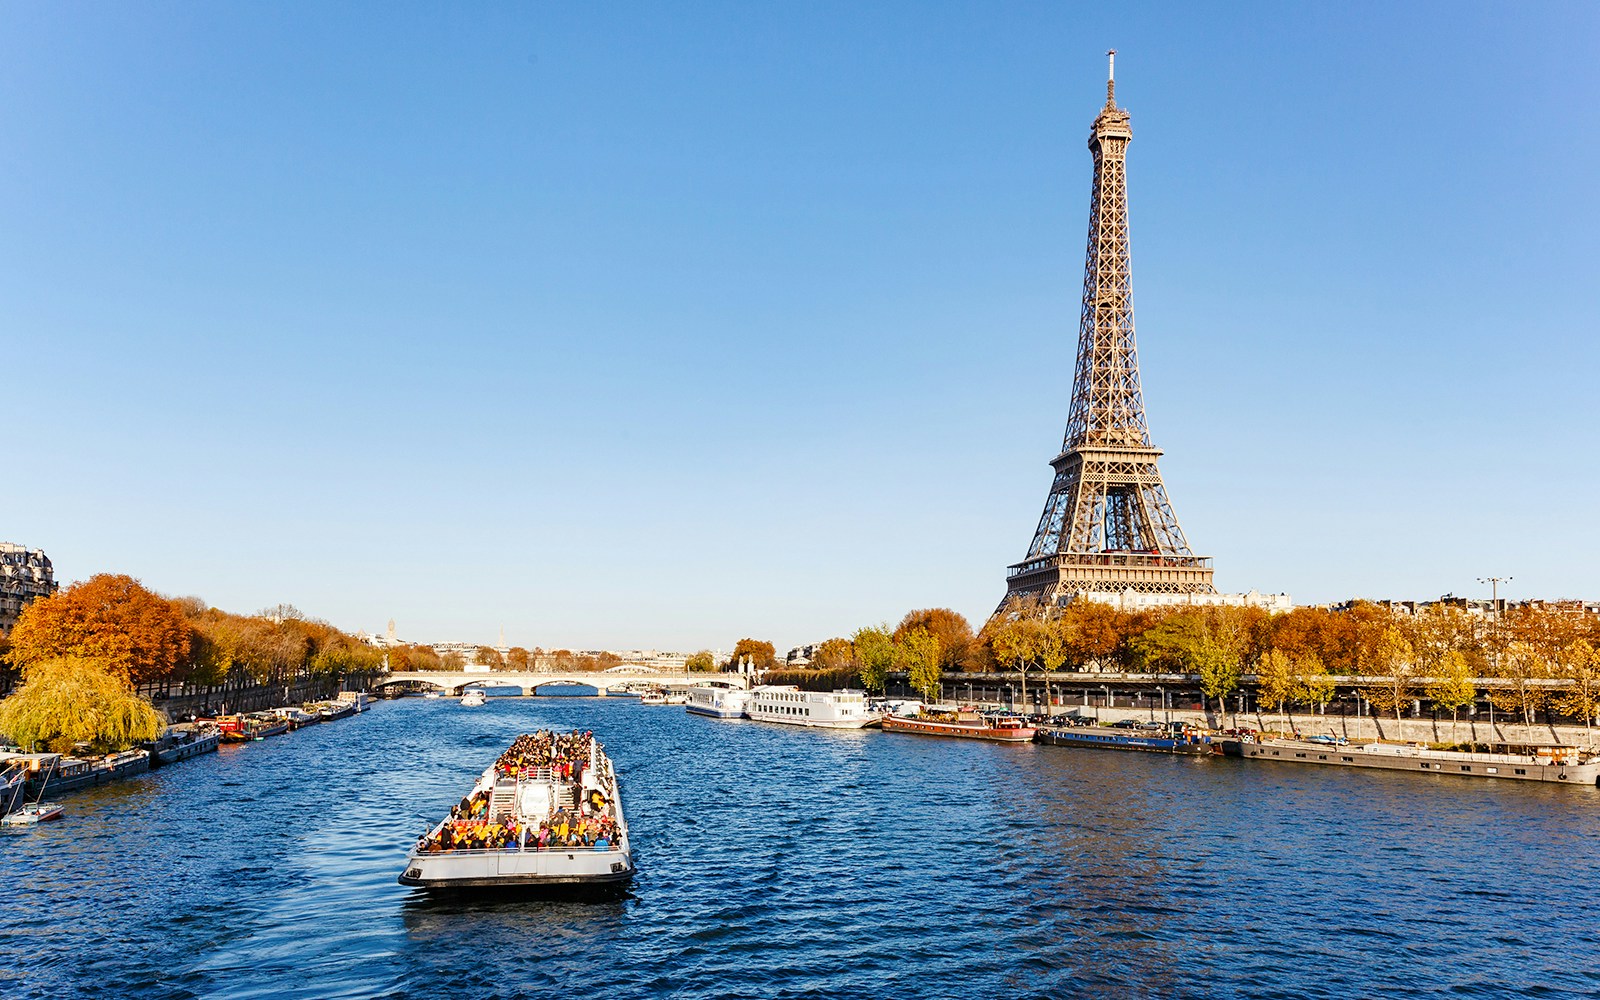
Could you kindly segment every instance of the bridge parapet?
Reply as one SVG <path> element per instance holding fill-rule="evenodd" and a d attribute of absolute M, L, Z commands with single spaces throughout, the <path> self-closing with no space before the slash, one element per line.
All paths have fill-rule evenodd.
<path fill-rule="evenodd" d="M 541 687 L 560 685 L 573 685 L 594 687 L 603 695 L 615 689 L 633 686 L 689 687 L 710 684 L 746 688 L 750 685 L 747 677 L 730 673 L 681 673 L 533 672 L 400 671 L 392 673 L 376 682 L 373 686 L 378 689 L 404 683 L 427 685 L 444 692 L 458 694 L 467 686 L 518 686 L 528 694 Z"/>

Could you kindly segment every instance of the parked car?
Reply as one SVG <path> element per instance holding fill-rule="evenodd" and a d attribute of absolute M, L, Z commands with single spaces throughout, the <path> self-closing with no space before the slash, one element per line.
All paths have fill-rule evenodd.
<path fill-rule="evenodd" d="M 1132 719 L 1123 719 L 1110 724 L 1110 728 L 1129 729 L 1134 729 L 1138 728 L 1142 725 L 1138 720 Z"/>

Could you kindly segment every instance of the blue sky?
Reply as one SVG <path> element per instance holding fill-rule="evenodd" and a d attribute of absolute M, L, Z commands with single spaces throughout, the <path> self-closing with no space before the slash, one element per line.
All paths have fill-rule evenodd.
<path fill-rule="evenodd" d="M 0 364 L 9 399 L 0 538 L 46 548 L 64 581 L 113 570 L 241 612 L 288 600 L 343 627 L 377 630 L 392 616 L 405 637 L 563 646 L 725 647 L 749 634 L 789 647 L 930 605 L 986 615 L 1032 535 L 1068 411 L 1089 184 L 1088 127 L 1104 97 L 1104 49 L 1118 48 L 1118 102 L 1131 111 L 1130 190 L 1137 320 L 1149 421 L 1178 517 L 1225 590 L 1287 591 L 1302 601 L 1480 592 L 1475 576 L 1514 574 L 1510 596 L 1600 596 L 1595 374 L 1600 368 L 1600 5 L 1570 4 L 1139 5 L 997 4 L 2 4 L 0 17 Z"/>

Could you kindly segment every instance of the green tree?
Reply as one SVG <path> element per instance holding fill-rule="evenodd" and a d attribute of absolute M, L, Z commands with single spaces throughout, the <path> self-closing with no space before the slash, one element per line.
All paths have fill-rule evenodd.
<path fill-rule="evenodd" d="M 1456 650 L 1449 650 L 1440 656 L 1425 691 L 1426 695 L 1437 707 L 1451 711 L 1453 723 L 1457 720 L 1459 709 L 1471 703 L 1477 694 L 1472 675 L 1466 656 Z"/>
<path fill-rule="evenodd" d="M 1336 692 L 1336 683 L 1316 652 L 1306 652 L 1294 658 L 1294 699 L 1313 707 L 1317 711 L 1323 711 Z"/>
<path fill-rule="evenodd" d="M 1027 671 L 1035 665 L 1040 655 L 1044 630 L 1043 623 L 1033 618 L 1012 618 L 999 626 L 992 634 L 992 646 L 997 660 L 1019 673 L 1021 677 L 1021 696 L 1025 708 L 1027 704 L 1026 681 Z"/>
<path fill-rule="evenodd" d="M 686 662 L 686 669 L 691 672 L 711 672 L 717 669 L 714 655 L 708 650 L 701 650 L 690 656 Z"/>
<path fill-rule="evenodd" d="M 1275 648 L 1267 650 L 1256 663 L 1257 698 L 1260 705 L 1275 712 L 1284 708 L 1297 694 L 1297 686 L 1293 661 L 1287 654 Z"/>
<path fill-rule="evenodd" d="M 886 623 L 879 626 L 869 626 L 858 629 L 851 639 L 854 659 L 864 687 L 870 691 L 884 692 L 889 671 L 894 667 L 896 659 L 896 648 Z"/>
<path fill-rule="evenodd" d="M 909 685 L 927 701 L 935 702 L 939 700 L 942 679 L 941 660 L 941 650 L 938 641 L 924 628 L 913 628 L 894 640 L 895 666 L 907 672 Z"/>
<path fill-rule="evenodd" d="M 81 657 L 67 656 L 32 662 L 25 670 L 22 688 L 0 703 L 0 730 L 25 749 L 43 747 L 54 752 L 70 752 L 78 743 L 87 743 L 98 752 L 123 750 L 138 742 L 155 738 L 165 722 L 148 701 L 137 695 L 118 669 Z"/>
<path fill-rule="evenodd" d="M 1193 671 L 1199 675 L 1203 696 L 1218 699 L 1219 712 L 1225 713 L 1225 698 L 1238 688 L 1241 672 L 1239 660 L 1220 644 L 1205 637 L 1195 644 L 1189 654 Z"/>
<path fill-rule="evenodd" d="M 1038 653 L 1040 665 L 1045 674 L 1047 712 L 1051 711 L 1052 699 L 1050 680 L 1054 675 L 1068 660 L 1072 644 L 1072 624 L 1058 616 L 1044 620 L 1042 624 Z"/>

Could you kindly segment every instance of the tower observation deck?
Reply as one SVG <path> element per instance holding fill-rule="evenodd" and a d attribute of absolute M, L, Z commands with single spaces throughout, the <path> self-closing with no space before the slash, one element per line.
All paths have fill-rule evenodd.
<path fill-rule="evenodd" d="M 1105 105 L 1092 124 L 1088 145 L 1094 161 L 1079 336 L 1070 412 L 1061 453 L 1051 461 L 1055 476 L 1026 558 L 1008 568 L 1007 598 L 1031 596 L 1048 603 L 1065 603 L 1080 594 L 1215 594 L 1211 560 L 1193 553 L 1177 520 L 1156 463 L 1162 452 L 1151 444 L 1142 394 L 1135 341 L 1126 182 L 1126 151 L 1132 136 L 1128 111 L 1115 106 L 1113 51 Z"/>

